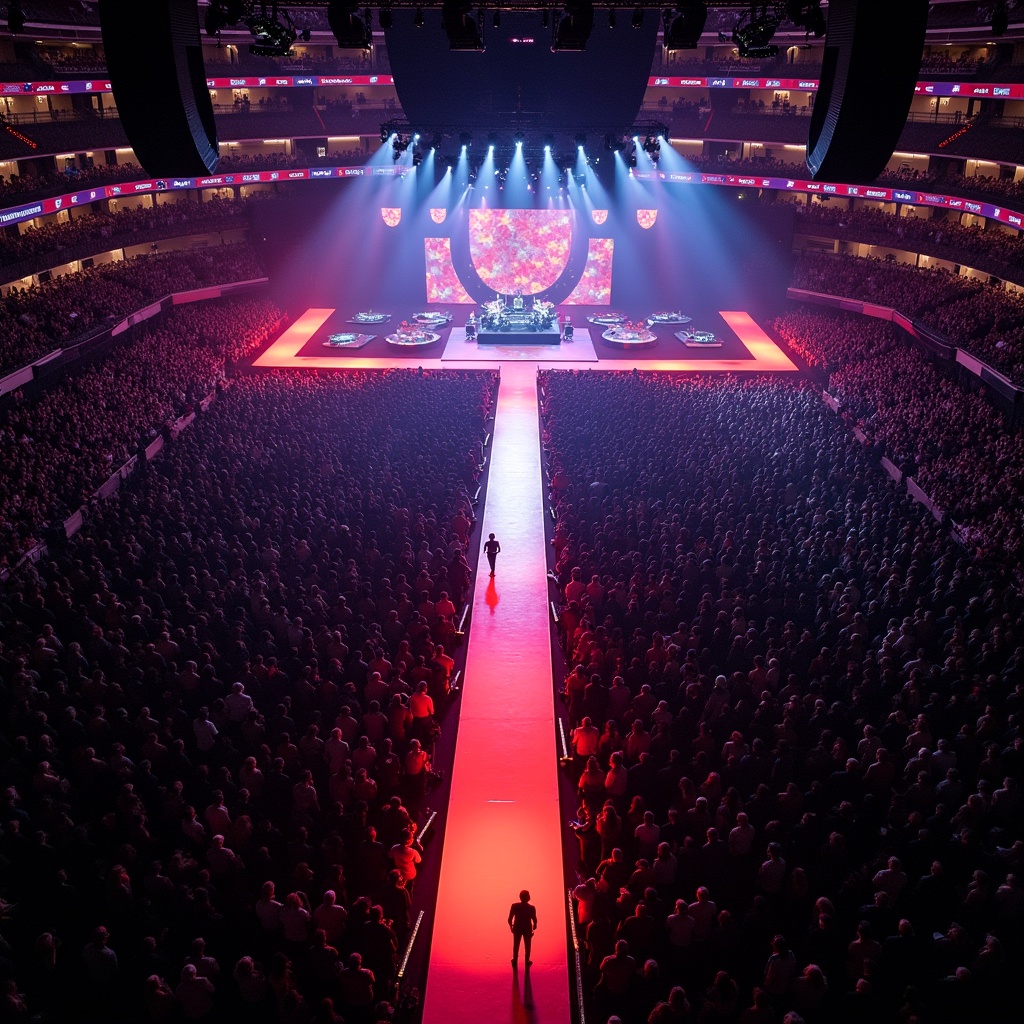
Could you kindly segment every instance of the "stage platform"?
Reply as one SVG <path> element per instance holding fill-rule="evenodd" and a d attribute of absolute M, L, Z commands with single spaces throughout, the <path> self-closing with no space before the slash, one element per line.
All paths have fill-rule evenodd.
<path fill-rule="evenodd" d="M 532 327 L 521 330 L 507 329 L 501 330 L 495 329 L 478 331 L 478 344 L 489 346 L 508 346 L 512 347 L 533 346 L 558 346 L 561 340 L 560 329 L 556 323 L 547 328 L 538 328 Z"/>
<path fill-rule="evenodd" d="M 451 329 L 448 341 L 441 357 L 443 362 L 456 361 L 496 363 L 509 361 L 520 362 L 574 362 L 597 363 L 598 359 L 589 330 L 577 329 L 573 341 L 557 345 L 520 342 L 509 344 L 482 344 L 467 341 L 464 328 L 456 327 Z"/>
<path fill-rule="evenodd" d="M 534 368 L 521 362 L 502 373 L 495 418 L 487 498 L 478 534 L 480 543 L 493 531 L 501 544 L 496 576 L 488 579 L 484 568 L 476 582 L 457 737 L 422 1018 L 423 1024 L 568 1024 L 571 1018 L 566 940 L 566 898 L 561 869 L 563 825 L 560 812 L 545 546 L 544 479 L 541 472 L 537 382 Z M 521 955 L 518 971 L 511 968 L 512 940 L 506 918 L 523 887 L 529 891 L 539 919 L 529 967 Z"/>
<path fill-rule="evenodd" d="M 601 353 L 597 353 L 589 330 L 577 327 L 573 343 L 558 345 L 513 347 L 466 344 L 464 327 L 449 328 L 448 338 L 426 348 L 398 353 L 380 337 L 365 348 L 351 353 L 323 347 L 338 311 L 333 308 L 310 308 L 300 315 L 252 364 L 257 367 L 324 369 L 383 369 L 402 366 L 421 366 L 425 368 L 470 368 L 485 364 L 498 367 L 502 362 L 534 362 L 538 365 L 623 370 L 638 368 L 650 371 L 691 372 L 794 372 L 798 369 L 748 313 L 741 311 L 722 311 L 714 314 L 716 334 L 726 342 L 725 347 L 709 352 L 686 349 L 677 339 L 647 347 L 644 352 L 623 352 L 602 342 Z M 710 313 L 705 319 L 713 323 Z"/>

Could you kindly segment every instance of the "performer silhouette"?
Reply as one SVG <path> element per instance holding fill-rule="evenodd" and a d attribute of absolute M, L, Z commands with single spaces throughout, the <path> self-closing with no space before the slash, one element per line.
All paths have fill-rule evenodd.
<path fill-rule="evenodd" d="M 484 543 L 484 549 L 490 568 L 490 576 L 495 577 L 496 557 L 501 549 L 500 544 L 495 538 L 495 534 L 490 532 L 488 540 Z"/>
<path fill-rule="evenodd" d="M 531 953 L 532 937 L 537 927 L 537 916 L 535 908 L 530 904 L 530 893 L 526 890 L 522 890 L 519 895 L 519 902 L 512 904 L 509 912 L 508 921 L 513 937 L 513 956 L 511 962 L 513 967 L 517 967 L 520 943 L 523 942 L 527 968 L 532 966 Z"/>

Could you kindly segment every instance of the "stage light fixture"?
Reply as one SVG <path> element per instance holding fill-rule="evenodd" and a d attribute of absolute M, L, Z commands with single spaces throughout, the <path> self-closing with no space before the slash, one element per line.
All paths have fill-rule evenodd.
<path fill-rule="evenodd" d="M 578 133 L 575 137 L 575 142 L 577 146 L 578 150 L 582 151 L 585 147 L 586 143 L 586 133 Z"/>
<path fill-rule="evenodd" d="M 999 0 L 992 12 L 991 21 L 992 34 L 998 37 L 1004 35 L 1008 28 L 1009 24 L 1009 18 L 1007 6 L 1004 0 Z"/>
<path fill-rule="evenodd" d="M 631 26 L 634 30 L 638 29 L 642 26 L 644 18 L 644 9 L 639 7 L 635 9 L 632 17 Z"/>
<path fill-rule="evenodd" d="M 681 0 L 677 4 L 674 12 L 666 11 L 663 40 L 665 50 L 671 52 L 679 50 L 697 48 L 708 17 L 708 10 L 706 0 Z"/>
<path fill-rule="evenodd" d="M 773 57 L 778 54 L 778 46 L 770 43 L 779 24 L 779 15 L 774 9 L 764 6 L 759 9 L 753 5 L 750 10 L 744 13 L 732 31 L 732 40 L 738 48 L 739 57 L 749 59 L 759 59 Z"/>
<path fill-rule="evenodd" d="M 424 25 L 424 16 L 422 7 L 418 7 L 415 9 L 414 22 L 414 26 L 421 29 Z"/>
<path fill-rule="evenodd" d="M 614 29 L 616 26 L 616 12 L 615 8 L 610 8 L 608 16 L 608 25 L 609 29 Z"/>
<path fill-rule="evenodd" d="M 501 14 L 500 9 L 495 9 L 493 13 L 493 19 L 492 23 L 494 28 L 496 29 L 500 27 L 501 19 Z"/>
<path fill-rule="evenodd" d="M 477 19 L 473 17 L 471 5 L 463 0 L 446 0 L 442 8 L 442 21 L 451 51 L 464 51 L 483 52 L 485 48 L 483 37 L 483 17 Z"/>
<path fill-rule="evenodd" d="M 546 151 L 550 152 L 553 148 L 555 144 L 555 138 L 553 134 L 546 134 L 543 138 L 543 144 Z"/>
<path fill-rule="evenodd" d="M 274 0 L 269 10 L 266 2 L 261 3 L 259 10 L 248 18 L 248 27 L 254 39 L 249 48 L 251 54 L 259 56 L 287 57 L 298 34 L 293 24 L 281 22 L 278 17 L 278 3 Z"/>
<path fill-rule="evenodd" d="M 563 13 L 556 21 L 551 48 L 553 52 L 565 51 L 570 52 L 584 51 L 593 27 L 594 9 L 592 0 L 571 0 L 565 6 Z"/>
<path fill-rule="evenodd" d="M 20 0 L 10 0 L 8 7 L 7 24 L 8 28 L 12 34 L 20 33 L 25 29 L 26 17 Z"/>
<path fill-rule="evenodd" d="M 368 19 L 359 16 L 356 3 L 351 0 L 331 0 L 327 10 L 328 22 L 339 48 L 370 50 L 372 33 Z"/>
<path fill-rule="evenodd" d="M 795 27 L 806 29 L 807 33 L 817 38 L 824 37 L 826 30 L 825 16 L 820 7 L 821 0 L 787 0 L 786 9 L 786 15 Z"/>
<path fill-rule="evenodd" d="M 472 135 L 468 132 L 462 132 L 459 137 L 459 142 L 464 150 L 471 146 L 472 142 Z"/>
<path fill-rule="evenodd" d="M 549 26 L 549 12 L 547 8 L 545 8 L 542 13 L 542 25 L 546 30 Z"/>
<path fill-rule="evenodd" d="M 207 9 L 204 23 L 207 36 L 217 36 L 225 26 L 234 25 L 244 17 L 245 11 L 245 5 L 244 0 L 214 0 Z M 11 4 L 12 11 L 15 5 Z"/>
<path fill-rule="evenodd" d="M 382 30 L 390 30 L 393 26 L 393 15 L 390 5 L 385 5 L 379 9 L 378 16 L 379 25 Z"/>
<path fill-rule="evenodd" d="M 391 134 L 385 126 L 382 126 L 380 130 L 380 140 L 382 144 L 386 143 L 391 136 Z"/>

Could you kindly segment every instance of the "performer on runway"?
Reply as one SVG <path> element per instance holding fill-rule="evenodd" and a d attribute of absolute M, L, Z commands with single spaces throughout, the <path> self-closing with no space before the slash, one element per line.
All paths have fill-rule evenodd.
<path fill-rule="evenodd" d="M 522 890 L 519 895 L 519 902 L 511 905 L 508 917 L 508 923 L 513 936 L 513 956 L 511 962 L 513 967 L 517 967 L 520 943 L 523 941 L 527 967 L 532 966 L 531 953 L 532 937 L 537 927 L 537 916 L 535 908 L 530 904 L 530 893 L 526 890 Z"/>
<path fill-rule="evenodd" d="M 484 550 L 490 566 L 490 576 L 495 577 L 496 556 L 501 551 L 500 543 L 496 541 L 495 534 L 490 533 L 488 541 L 484 545 Z"/>

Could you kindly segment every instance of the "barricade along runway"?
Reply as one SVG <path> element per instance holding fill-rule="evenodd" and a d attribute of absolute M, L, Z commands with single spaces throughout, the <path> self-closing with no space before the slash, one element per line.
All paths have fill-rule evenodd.
<path fill-rule="evenodd" d="M 565 1024 L 570 1018 L 558 782 L 547 595 L 543 502 L 535 363 L 503 364 L 493 439 L 486 514 L 478 535 L 484 542 L 492 531 L 501 545 L 495 579 L 487 578 L 487 559 L 480 557 L 467 659 L 424 1007 L 423 1024 Z M 510 966 L 512 940 L 506 917 L 522 888 L 529 890 L 539 918 L 529 970 L 521 951 L 518 972 Z"/>

